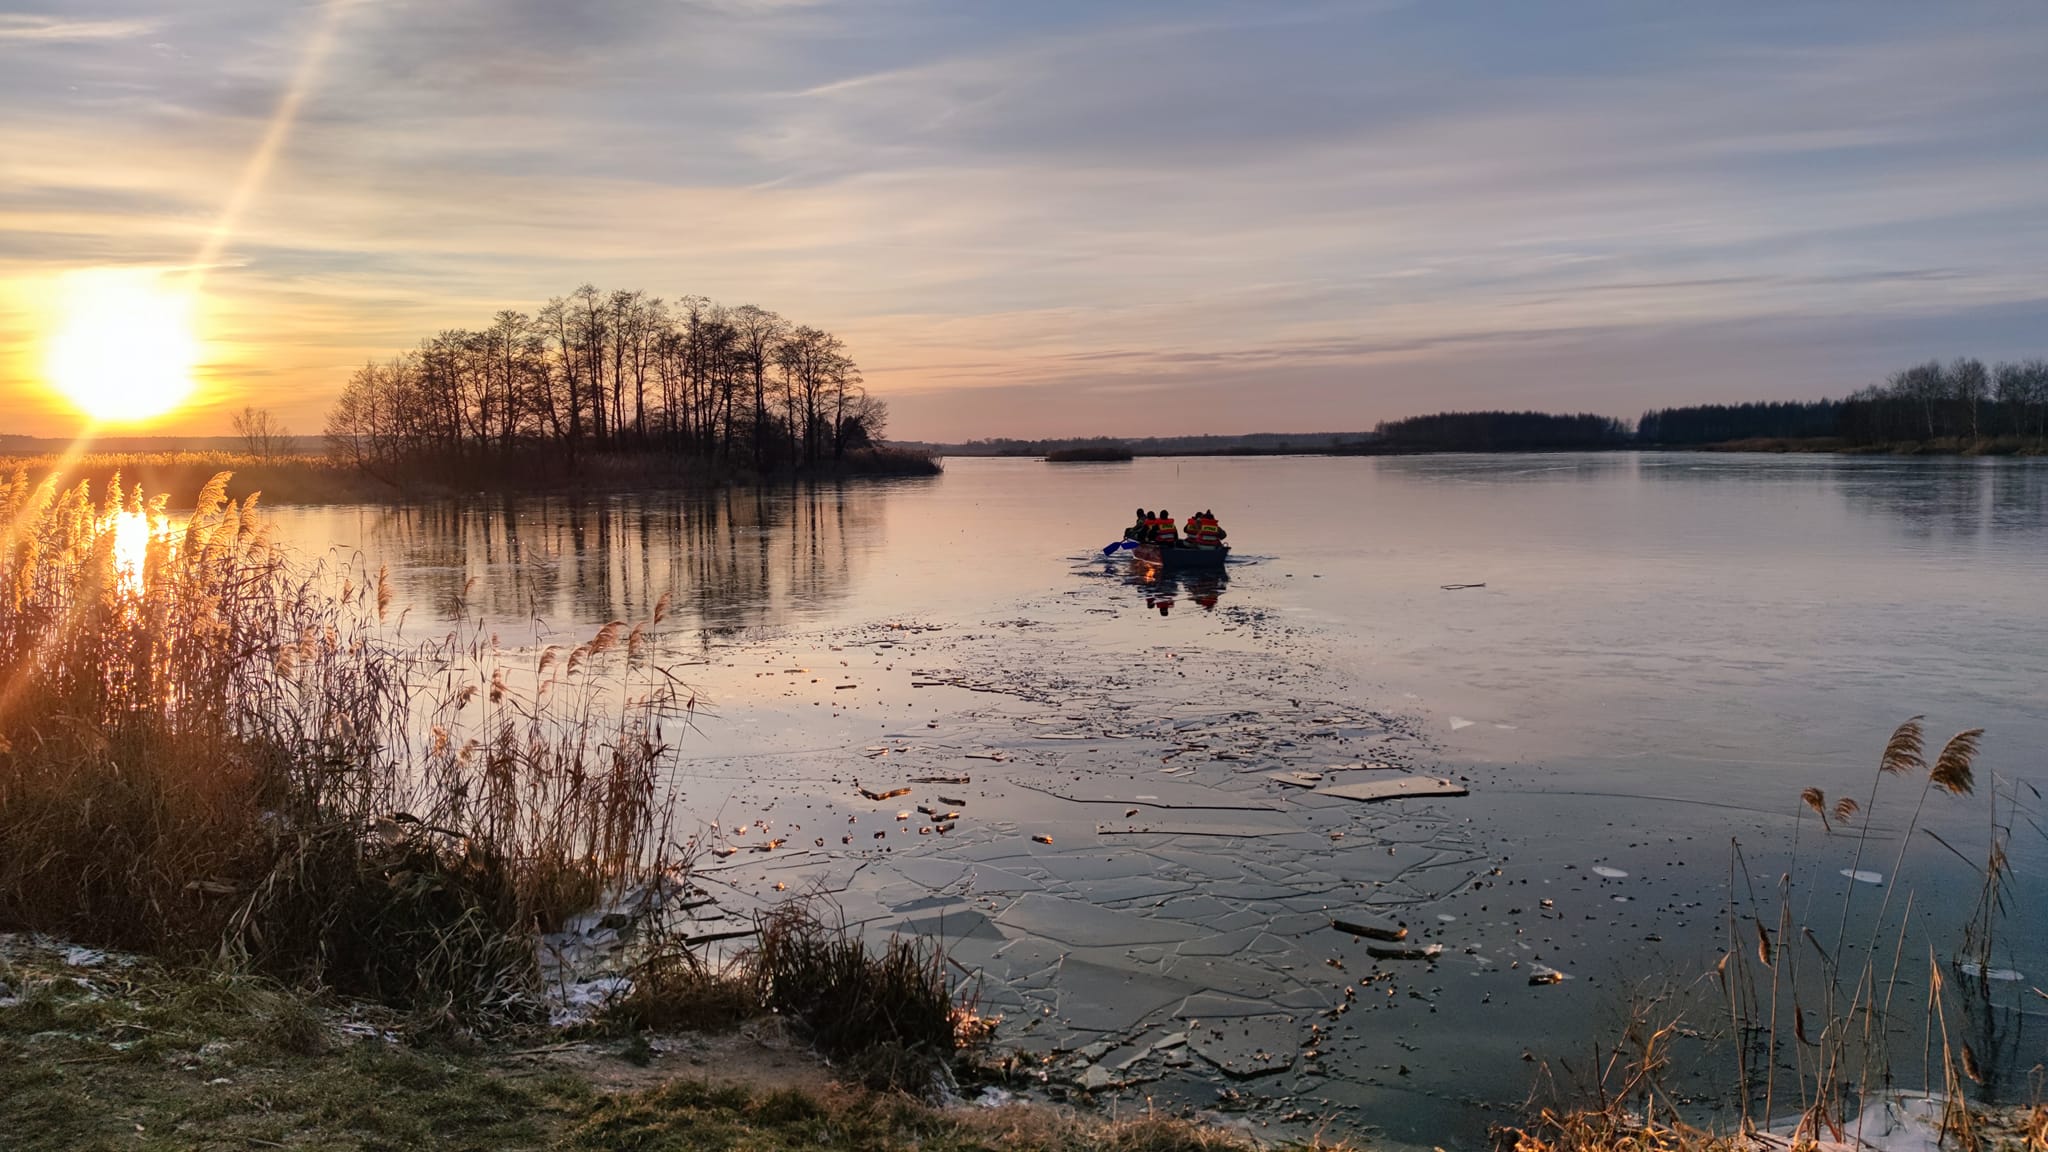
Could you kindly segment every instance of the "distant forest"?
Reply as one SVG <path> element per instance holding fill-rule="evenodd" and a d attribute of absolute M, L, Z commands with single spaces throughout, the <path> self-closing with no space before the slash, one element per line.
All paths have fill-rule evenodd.
<path fill-rule="evenodd" d="M 2048 447 L 2048 360 L 2034 359 L 1988 367 L 1973 357 L 1943 363 L 1932 361 L 1901 371 L 1842 400 L 1697 405 L 1644 412 L 1632 430 L 1621 421 L 1598 415 L 1492 411 L 1444 413 L 1381 423 L 1370 440 L 1334 449 L 1364 454 L 1446 451 L 1596 450 L 1635 447 L 1698 447 L 1740 444 L 1763 446 L 1956 451 L 2037 451 Z"/>
<path fill-rule="evenodd" d="M 584 456 L 635 457 L 664 471 L 721 474 L 811 468 L 846 463 L 850 455 L 873 456 L 888 416 L 885 404 L 866 391 L 859 369 L 840 338 L 749 304 L 731 308 L 694 295 L 668 301 L 637 291 L 603 292 L 588 283 L 532 312 L 500 311 L 485 329 L 443 331 L 388 361 L 368 363 L 352 376 L 325 423 L 330 455 L 371 473 L 410 476 L 523 471 L 574 472 Z"/>
<path fill-rule="evenodd" d="M 1535 412 L 1486 411 L 1419 416 L 1380 424 L 1376 430 L 1377 447 L 1386 451 L 1468 451 L 1491 452 L 1621 448 L 1630 445 L 1630 429 L 1620 420 L 1593 414 L 1564 415 Z"/>
<path fill-rule="evenodd" d="M 1752 440 L 1836 440 L 1848 447 L 2011 444 L 2048 438 L 2048 360 L 2032 359 L 1987 367 L 1980 359 L 1964 357 L 1945 363 L 1931 361 L 1903 370 L 1840 401 L 1707 405 L 1646 412 L 1637 423 L 1636 440 L 1643 445 L 1692 446 Z"/>

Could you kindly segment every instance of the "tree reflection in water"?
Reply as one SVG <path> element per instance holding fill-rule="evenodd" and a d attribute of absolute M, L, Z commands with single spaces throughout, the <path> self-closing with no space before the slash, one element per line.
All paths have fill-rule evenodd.
<path fill-rule="evenodd" d="M 857 566 L 879 536 L 883 508 L 878 493 L 858 487 L 817 485 L 730 489 L 697 495 L 655 494 L 607 497 L 511 496 L 389 509 L 367 526 L 362 546 L 371 554 L 390 557 L 403 601 L 434 608 L 443 620 L 482 619 L 499 628 L 530 620 L 537 634 L 581 628 L 595 621 L 645 619 L 665 593 L 681 632 L 699 631 L 702 641 L 778 628 L 803 619 L 848 595 Z"/>

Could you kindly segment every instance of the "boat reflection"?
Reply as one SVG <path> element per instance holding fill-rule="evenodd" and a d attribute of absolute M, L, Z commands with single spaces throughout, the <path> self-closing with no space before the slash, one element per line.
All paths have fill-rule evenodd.
<path fill-rule="evenodd" d="M 1178 601 L 1184 596 L 1205 611 L 1213 611 L 1228 584 L 1227 570 L 1169 572 L 1156 566 L 1134 563 L 1126 582 L 1144 596 L 1147 609 L 1155 609 L 1163 616 L 1167 616 Z"/>

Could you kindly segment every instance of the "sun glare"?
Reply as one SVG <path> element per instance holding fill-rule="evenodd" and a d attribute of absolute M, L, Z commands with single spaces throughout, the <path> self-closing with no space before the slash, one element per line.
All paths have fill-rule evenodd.
<path fill-rule="evenodd" d="M 148 512 L 124 511 L 116 514 L 112 525 L 113 539 L 113 561 L 116 577 L 122 590 L 134 593 L 142 592 L 148 550 L 153 533 L 153 527 Z"/>
<path fill-rule="evenodd" d="M 155 269 L 107 269 L 78 270 L 63 276 L 59 286 L 58 315 L 46 347 L 46 380 L 84 414 L 100 422 L 136 422 L 167 413 L 186 401 L 193 389 L 192 372 L 199 356 L 188 295 L 169 285 Z"/>

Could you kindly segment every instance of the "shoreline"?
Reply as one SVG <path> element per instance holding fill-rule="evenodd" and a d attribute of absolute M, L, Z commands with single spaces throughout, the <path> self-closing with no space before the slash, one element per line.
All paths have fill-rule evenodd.
<path fill-rule="evenodd" d="M 1048 1152 L 1140 1147 L 1158 1152 L 1249 1152 L 1267 1146 L 1215 1114 L 1148 1114 L 1122 1119 L 997 1091 L 932 1103 L 852 1085 L 769 1016 L 722 1031 L 628 1032 L 586 1025 L 489 1037 L 436 1035 L 390 1009 L 209 969 L 180 969 L 143 957 L 0 932 L 0 1090 L 21 1152 L 51 1152 L 118 1142 L 146 1150 L 202 1147 L 470 1147 L 588 1149 L 807 1148 L 846 1147 L 929 1152 L 999 1147 Z"/>
<path fill-rule="evenodd" d="M 151 493 L 191 494 L 220 472 L 231 473 L 227 495 L 238 500 L 260 492 L 263 503 L 287 505 L 401 505 L 467 499 L 638 494 L 684 494 L 829 483 L 929 479 L 943 474 L 947 455 L 886 448 L 813 471 L 783 471 L 763 475 L 743 469 L 713 473 L 668 468 L 663 461 L 629 457 L 592 457 L 570 474 L 540 477 L 501 465 L 477 483 L 455 484 L 436 477 L 395 482 L 315 456 L 261 457 L 232 452 L 88 453 L 64 469 L 62 485 L 69 488 L 85 480 L 98 492 L 117 474 L 126 489 L 138 483 Z M 2048 457 L 2048 442 L 1998 440 L 1854 446 L 1837 440 L 1760 439 L 1697 445 L 1629 445 L 1499 449 L 1353 445 L 1333 448 L 1251 447 L 1166 452 L 1134 451 L 1135 459 L 1412 457 L 1441 455 L 1536 456 L 1571 454 L 1682 453 L 1888 457 L 1899 459 L 2003 458 L 2030 459 Z M 0 482 L 20 470 L 32 485 L 50 475 L 59 458 L 52 454 L 0 454 Z M 964 459 L 1028 459 L 1048 463 L 1125 463 L 1129 459 L 1049 461 L 1039 456 L 959 454 Z"/>
<path fill-rule="evenodd" d="M 85 453 L 62 471 L 61 488 L 88 481 L 98 493 L 117 475 L 126 490 L 139 483 L 147 493 L 171 493 L 175 501 L 188 499 L 219 473 L 231 474 L 227 495 L 236 500 L 260 492 L 263 503 L 300 505 L 401 504 L 495 497 L 710 492 L 729 489 L 859 481 L 930 478 L 944 472 L 940 459 L 915 453 L 864 450 L 836 463 L 813 471 L 794 470 L 763 474 L 745 470 L 709 472 L 657 458 L 592 456 L 572 471 L 548 475 L 518 468 L 518 461 L 495 461 L 470 484 L 457 484 L 436 476 L 392 480 L 318 456 L 299 455 L 268 458 L 232 452 Z M 61 456 L 43 453 L 34 455 L 0 455 L 0 485 L 20 471 L 33 486 L 55 472 Z"/>
<path fill-rule="evenodd" d="M 1441 455 L 1482 455 L 1489 456 L 1645 453 L 1748 453 L 1782 455 L 1846 455 L 1910 457 L 1953 457 L 2008 456 L 2023 458 L 2048 456 L 2048 442 L 1994 438 L 1966 444 L 1947 441 L 1860 445 L 1827 438 L 1807 440 L 1787 439 L 1749 439 L 1700 444 L 1628 444 L 1514 448 L 1428 447 L 1409 445 L 1347 445 L 1340 447 L 1245 447 L 1175 451 L 1132 450 L 1132 458 L 1181 459 L 1252 457 L 1391 457 Z M 953 453 L 942 458 L 1039 460 L 1047 463 L 1122 462 L 1121 456 L 1115 460 L 1049 460 L 1043 454 Z"/>

